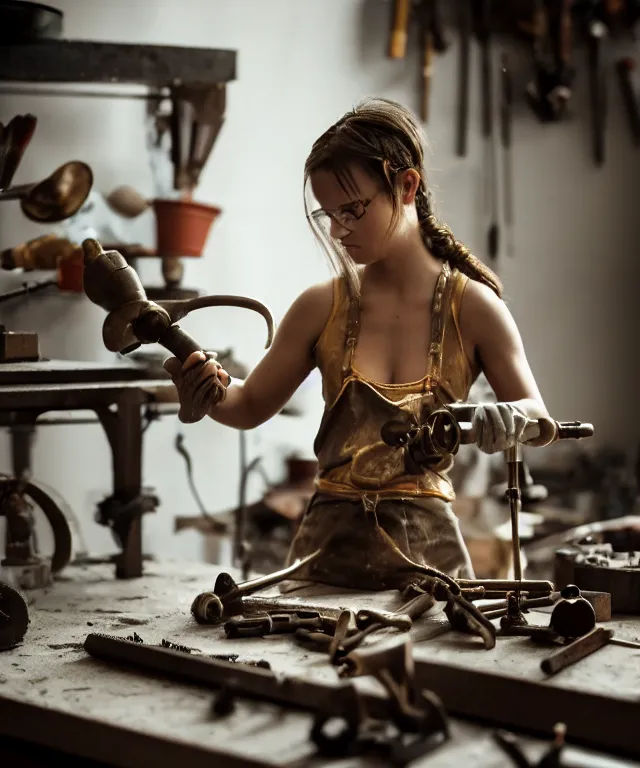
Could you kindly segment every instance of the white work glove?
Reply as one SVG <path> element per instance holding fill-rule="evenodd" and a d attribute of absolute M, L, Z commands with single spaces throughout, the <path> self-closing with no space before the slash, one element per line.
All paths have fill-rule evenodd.
<path fill-rule="evenodd" d="M 192 423 L 202 418 L 216 401 L 223 399 L 225 392 L 220 390 L 220 385 L 225 388 L 229 385 L 231 378 L 215 359 L 215 354 L 210 353 L 209 359 L 201 352 L 193 352 L 182 365 L 176 357 L 168 358 L 163 365 L 164 369 L 169 373 L 177 389 L 181 407 L 178 416 L 183 423 Z"/>
<path fill-rule="evenodd" d="M 476 446 L 482 451 L 489 454 L 505 450 L 524 440 L 524 431 L 530 421 L 522 411 L 510 403 L 502 402 L 477 405 L 472 423 Z"/>

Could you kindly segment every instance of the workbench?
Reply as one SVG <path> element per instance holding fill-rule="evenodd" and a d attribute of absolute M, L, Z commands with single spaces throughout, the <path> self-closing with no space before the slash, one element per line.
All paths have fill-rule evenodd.
<path fill-rule="evenodd" d="M 29 443 L 39 419 L 46 413 L 55 412 L 93 410 L 104 429 L 111 449 L 113 462 L 113 495 L 102 503 L 100 514 L 102 524 L 110 526 L 122 551 L 115 557 L 116 575 L 121 578 L 132 578 L 142 575 L 142 514 L 155 506 L 154 499 L 142 492 L 142 457 L 143 407 L 156 402 L 164 392 L 176 392 L 169 376 L 159 378 L 143 366 L 122 361 L 110 364 L 83 361 L 43 360 L 38 362 L 0 363 L 0 426 L 12 428 L 14 463 L 13 470 L 17 477 L 30 470 Z"/>
<path fill-rule="evenodd" d="M 49 589 L 29 594 L 31 624 L 22 645 L 0 654 L 0 765 L 32 767 L 55 764 L 51 750 L 65 753 L 65 766 L 115 766 L 122 768 L 229 765 L 366 765 L 364 758 L 332 761 L 318 758 L 309 737 L 311 717 L 264 703 L 240 702 L 234 714 L 216 719 L 212 713 L 213 691 L 90 658 L 82 646 L 89 632 L 127 637 L 136 633 L 148 645 L 158 645 L 164 640 L 198 649 L 206 654 L 238 654 L 237 663 L 267 660 L 274 672 L 337 684 L 339 678 L 324 654 L 304 649 L 286 635 L 257 639 L 228 640 L 220 626 L 201 626 L 190 616 L 190 604 L 198 593 L 213 588 L 220 567 L 206 564 L 150 561 L 140 579 L 115 581 L 109 565 L 70 565 Z M 526 638 L 499 638 L 495 649 L 486 652 L 479 639 L 451 631 L 442 633 L 442 614 L 417 621 L 411 631 L 416 671 L 425 688 L 424 672 L 434 665 L 471 675 L 456 695 L 468 702 L 478 695 L 471 672 L 483 670 L 495 680 L 505 675 L 526 695 L 526 683 L 544 680 L 538 662 L 549 650 L 535 646 Z M 607 696 L 612 713 L 621 700 L 627 714 L 636 706 L 640 716 L 640 651 L 610 645 L 541 684 L 558 702 L 567 690 Z M 451 739 L 411 765 L 487 768 L 511 764 L 491 738 L 492 727 L 450 717 Z M 394 593 L 313 597 L 331 606 L 395 608 L 398 598 Z M 640 640 L 640 619 L 628 617 L 608 622 L 619 637 Z M 542 740 L 524 736 L 520 739 L 532 758 L 538 758 L 550 744 L 553 718 L 548 733 Z M 577 758 L 588 750 L 570 745 L 564 752 L 563 765 L 586 765 Z M 639 765 L 610 755 L 590 764 L 604 767 Z M 445 702 L 453 695 L 437 674 L 428 673 Z M 527 708 L 516 695 L 503 708 L 516 713 Z M 486 711 L 490 717 L 496 706 L 490 687 L 486 689 Z M 532 622 L 548 623 L 548 614 L 530 614 Z M 569 744 L 572 736 L 571 712 L 567 714 Z M 543 716 L 557 717 L 552 707 Z M 604 709 L 599 722 L 607 723 Z"/>

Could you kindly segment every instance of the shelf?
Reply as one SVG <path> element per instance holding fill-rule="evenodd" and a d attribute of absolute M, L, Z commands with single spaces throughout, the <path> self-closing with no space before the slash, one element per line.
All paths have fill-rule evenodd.
<path fill-rule="evenodd" d="M 36 43 L 15 45 L 0 45 L 0 81 L 40 83 L 53 83 L 135 84 L 162 88 L 178 80 L 187 83 L 225 83 L 236 79 L 236 51 L 156 45 L 143 45 L 71 40 L 48 40 Z"/>

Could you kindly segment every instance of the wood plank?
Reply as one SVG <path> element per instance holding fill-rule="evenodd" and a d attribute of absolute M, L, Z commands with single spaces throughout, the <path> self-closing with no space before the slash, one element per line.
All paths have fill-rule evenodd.
<path fill-rule="evenodd" d="M 508 675 L 422 659 L 417 659 L 415 665 L 417 678 L 422 685 L 438 695 L 449 713 L 462 717 L 469 717 L 486 724 L 542 736 L 552 733 L 555 723 L 562 722 L 567 726 L 567 738 L 572 742 L 627 757 L 640 758 L 640 742 L 637 731 L 640 714 L 640 699 L 607 696 L 587 691 L 561 687 Z M 610 648 L 606 650 L 623 650 Z"/>

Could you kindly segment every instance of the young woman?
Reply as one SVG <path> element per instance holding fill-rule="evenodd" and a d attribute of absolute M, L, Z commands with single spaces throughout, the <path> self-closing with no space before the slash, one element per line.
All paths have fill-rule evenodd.
<path fill-rule="evenodd" d="M 473 381 L 483 370 L 499 401 L 477 407 L 474 418 L 478 448 L 489 453 L 504 450 L 522 438 L 526 419 L 540 419 L 541 433 L 535 444 L 547 444 L 555 439 L 555 423 L 549 418 L 526 357 L 517 327 L 501 296 L 502 288 L 497 276 L 472 255 L 435 216 L 424 168 L 424 138 L 414 114 L 394 102 L 377 99 L 365 101 L 338 121 L 315 142 L 306 163 L 304 178 L 319 206 L 307 215 L 339 275 L 335 280 L 310 287 L 297 298 L 281 322 L 271 347 L 243 384 L 229 385 L 224 400 L 208 409 L 211 419 L 237 429 L 253 429 L 278 413 L 316 365 L 322 374 L 325 411 L 314 445 L 319 464 L 317 487 L 292 544 L 289 561 L 319 550 L 323 553 L 295 578 L 354 589 L 401 589 L 413 581 L 410 564 L 428 565 L 453 577 L 472 576 L 471 563 L 450 504 L 455 496 L 447 474 L 451 460 L 417 474 L 406 471 L 403 449 L 384 445 L 380 429 L 389 419 L 419 419 L 427 413 L 448 403 L 465 401 Z M 214 361 L 199 366 L 204 356 L 195 352 L 182 367 L 175 357 L 165 363 L 186 409 L 203 395 L 205 381 L 217 376 L 225 387 L 231 380 Z"/>

